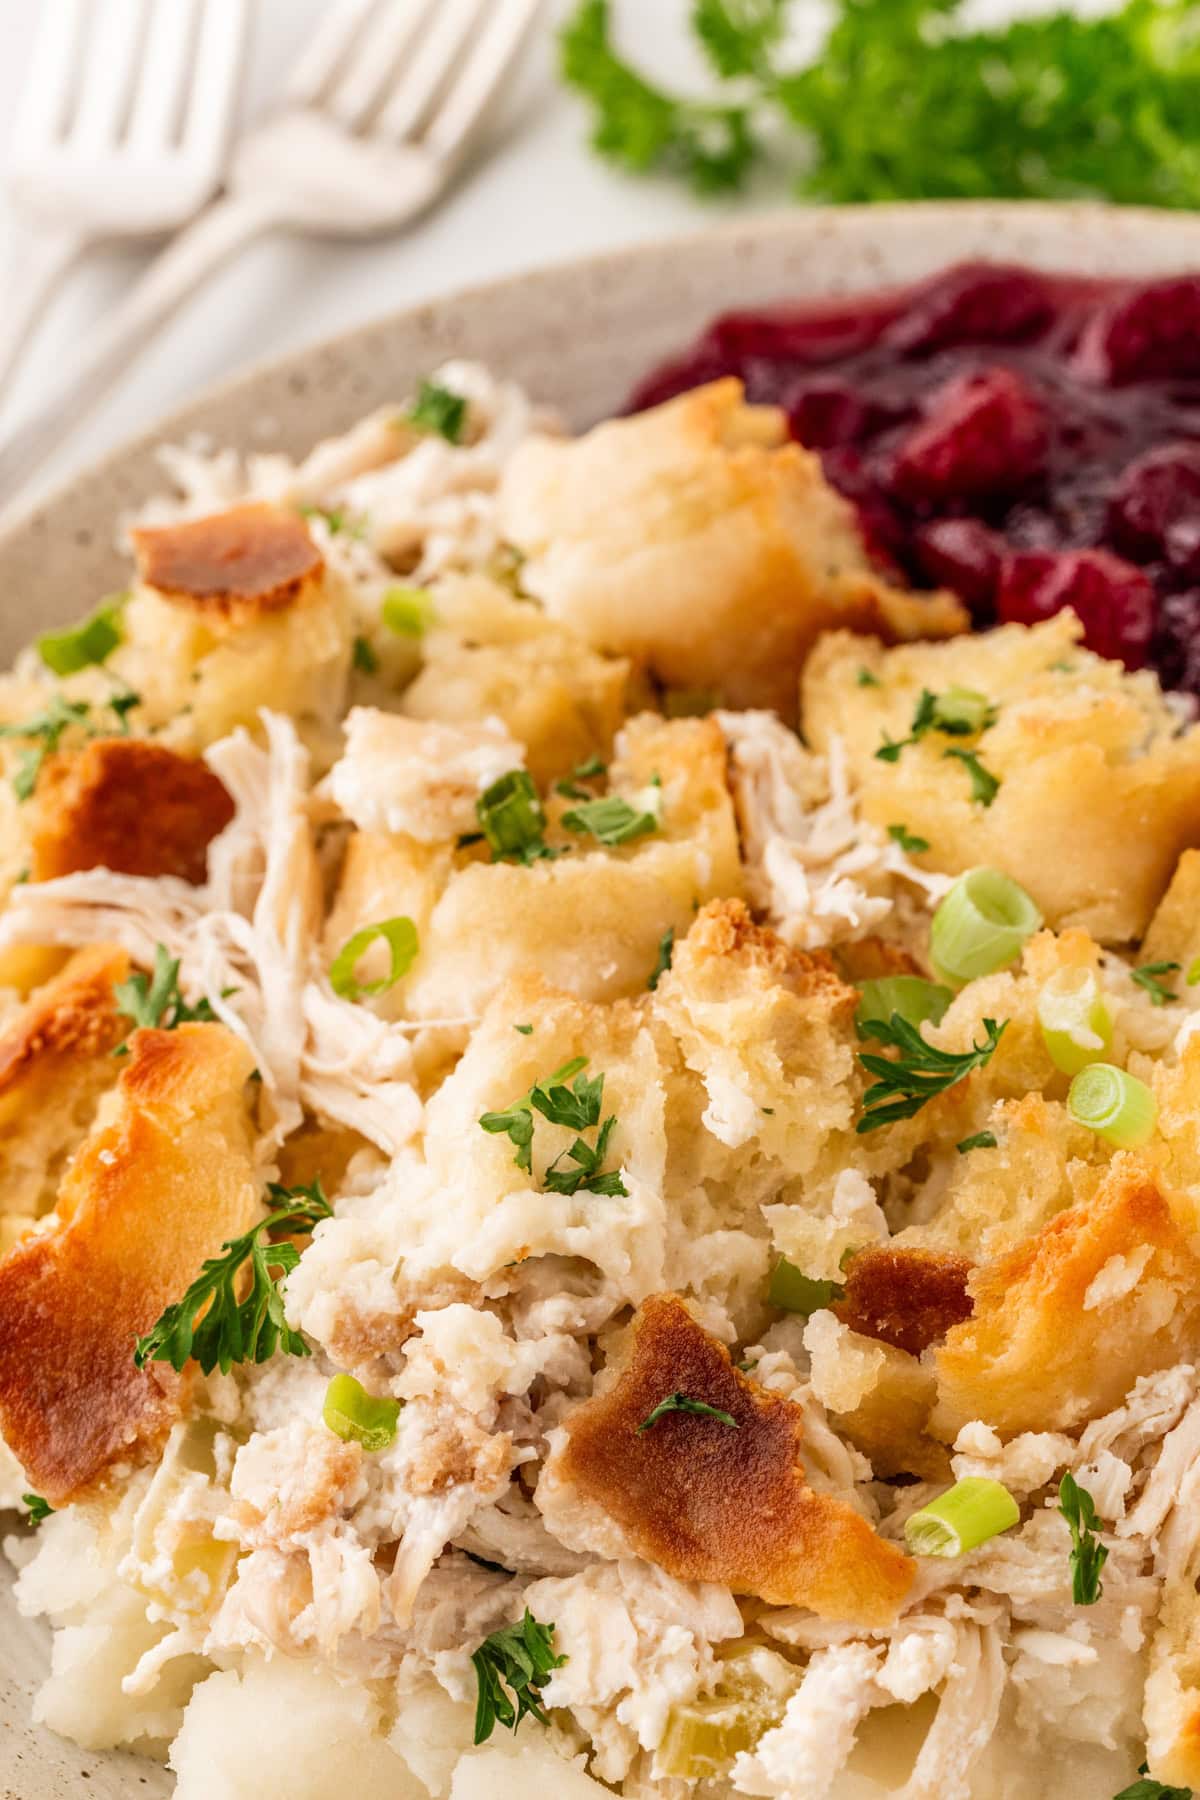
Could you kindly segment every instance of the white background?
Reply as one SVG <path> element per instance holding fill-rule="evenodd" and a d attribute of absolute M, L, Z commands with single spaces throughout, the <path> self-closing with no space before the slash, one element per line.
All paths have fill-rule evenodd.
<path fill-rule="evenodd" d="M 586 112 L 554 77 L 552 24 L 569 10 L 570 0 L 546 0 L 547 24 L 508 100 L 500 132 L 451 198 L 405 237 L 357 245 L 276 238 L 248 250 L 237 264 L 216 278 L 146 353 L 115 396 L 59 452 L 41 482 L 51 486 L 80 463 L 146 425 L 200 387 L 247 364 L 457 286 L 610 246 L 663 238 L 739 206 L 742 210 L 785 204 L 788 190 L 783 173 L 759 179 L 750 194 L 719 203 L 697 200 L 672 181 L 627 178 L 601 164 L 586 148 Z M 96 318 L 118 298 L 149 252 L 113 247 L 92 255 L 51 310 L 3 412 L 6 424 L 59 377 Z M 328 0 L 250 0 L 254 28 L 242 110 L 247 118 L 271 103 L 284 70 Z M 681 25 L 688 0 L 612 0 L 625 42 L 649 69 L 672 81 L 695 85 L 704 79 Z M 41 0 L 0 0 L 0 120 L 11 119 L 22 82 Z M 0 196 L 0 300 L 20 278 L 20 240 L 11 211 Z M 978 0 L 977 10 L 1012 12 L 1003 0 Z M 804 24 L 812 24 L 816 1 L 798 0 Z"/>

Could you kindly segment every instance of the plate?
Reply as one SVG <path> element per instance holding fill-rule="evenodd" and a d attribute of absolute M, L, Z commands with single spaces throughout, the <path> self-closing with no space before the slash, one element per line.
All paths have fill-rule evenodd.
<path fill-rule="evenodd" d="M 553 267 L 406 310 L 255 370 L 207 393 L 81 475 L 30 514 L 0 531 L 0 656 L 6 663 L 35 631 L 77 617 L 129 576 L 114 529 L 121 515 L 164 485 L 153 447 L 202 435 L 219 444 L 298 453 L 384 402 L 401 399 L 430 368 L 449 356 L 473 356 L 518 380 L 580 428 L 618 407 L 634 381 L 659 359 L 684 345 L 713 314 L 729 307 L 838 294 L 915 279 L 962 257 L 988 257 L 1077 272 L 1135 277 L 1200 269 L 1200 216 L 1083 205 L 932 203 L 837 209 L 802 209 L 738 222 L 683 238 Z M 31 1696 L 48 1666 L 48 1634 L 15 1616 L 9 1571 L 0 1572 L 0 1800 L 128 1800 L 170 1795 L 173 1782 L 152 1764 L 119 1753 L 83 1751 L 29 1725 Z"/>

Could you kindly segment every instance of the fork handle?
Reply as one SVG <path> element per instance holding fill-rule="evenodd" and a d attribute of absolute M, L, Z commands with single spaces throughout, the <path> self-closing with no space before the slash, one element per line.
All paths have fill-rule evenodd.
<path fill-rule="evenodd" d="M 157 256 L 122 302 L 94 334 L 81 360 L 53 397 L 21 422 L 0 446 L 0 505 L 6 506 L 85 417 L 105 398 L 157 331 L 171 319 L 194 294 L 198 286 L 242 248 L 281 221 L 275 206 L 249 197 L 229 197 L 213 202 Z"/>
<path fill-rule="evenodd" d="M 22 352 L 40 324 L 43 311 L 62 281 L 85 247 L 87 240 L 81 232 L 65 228 L 48 228 L 23 234 L 11 252 L 11 266 L 16 270 L 16 278 L 6 294 L 3 313 L 0 317 L 0 389 L 8 382 Z"/>

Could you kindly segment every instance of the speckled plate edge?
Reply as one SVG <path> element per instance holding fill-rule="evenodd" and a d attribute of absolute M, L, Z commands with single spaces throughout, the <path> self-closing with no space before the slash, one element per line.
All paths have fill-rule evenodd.
<path fill-rule="evenodd" d="M 533 271 L 402 311 L 252 369 L 205 393 L 76 477 L 24 517 L 0 527 L 0 654 L 6 661 L 37 630 L 73 617 L 126 578 L 116 530 L 119 517 L 164 485 L 154 446 L 203 436 L 218 444 L 298 452 L 380 404 L 401 397 L 428 368 L 450 356 L 474 356 L 518 380 L 580 427 L 617 406 L 635 379 L 721 309 L 803 296 L 832 295 L 913 279 L 963 257 L 987 257 L 1085 273 L 1144 276 L 1200 267 L 1200 216 L 1082 204 L 927 203 L 866 208 L 807 209 L 751 217 L 686 236 Z M 121 1754 L 83 1752 L 29 1725 L 30 1697 L 47 1665 L 46 1633 L 15 1614 L 9 1573 L 0 1571 L 0 1800 L 117 1800 L 170 1793 L 169 1779 L 154 1766 Z"/>

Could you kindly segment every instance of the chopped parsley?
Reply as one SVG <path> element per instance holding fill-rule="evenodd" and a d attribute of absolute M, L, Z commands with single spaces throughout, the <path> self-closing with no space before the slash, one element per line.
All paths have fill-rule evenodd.
<path fill-rule="evenodd" d="M 932 731 L 955 737 L 974 737 L 985 731 L 996 721 L 997 709 L 979 692 L 959 687 L 952 687 L 940 695 L 923 688 L 915 707 L 908 738 L 893 741 L 885 732 L 883 744 L 874 752 L 877 759 L 893 764 L 898 762 L 904 749 L 919 742 Z"/>
<path fill-rule="evenodd" d="M 35 648 L 45 666 L 58 676 L 68 676 L 90 666 L 102 665 L 123 640 L 121 624 L 121 606 L 125 596 L 107 599 L 90 615 L 74 627 L 58 632 L 43 633 L 35 639 Z"/>
<path fill-rule="evenodd" d="M 515 1148 L 514 1165 L 531 1175 L 535 1111 L 551 1123 L 580 1133 L 598 1128 L 595 1145 L 588 1145 L 580 1135 L 544 1172 L 543 1190 L 571 1196 L 581 1190 L 612 1197 L 628 1194 L 619 1171 L 605 1171 L 602 1166 L 617 1118 L 613 1114 L 601 1121 L 604 1075 L 586 1077 L 587 1058 L 577 1056 L 531 1088 L 527 1094 L 507 1109 L 482 1114 L 479 1127 L 490 1134 L 507 1135 Z M 564 1160 L 576 1167 L 562 1167 Z"/>
<path fill-rule="evenodd" d="M 135 1027 L 170 1030 L 186 1022 L 214 1022 L 216 1017 L 208 998 L 203 998 L 192 1007 L 183 999 L 178 980 L 180 961 L 170 957 L 162 943 L 156 945 L 153 972 L 148 976 L 142 971 L 136 971 L 113 989 L 118 1013 L 130 1019 Z M 125 1046 L 120 1046 L 117 1054 L 124 1053 Z"/>
<path fill-rule="evenodd" d="M 882 684 L 878 677 L 863 665 L 857 670 L 856 683 L 860 688 L 880 688 Z"/>
<path fill-rule="evenodd" d="M 693 1414 L 713 1419 L 728 1428 L 739 1429 L 738 1421 L 727 1412 L 679 1392 L 675 1392 L 668 1395 L 656 1405 L 636 1430 L 639 1435 L 651 1428 L 664 1416 L 673 1412 Z"/>
<path fill-rule="evenodd" d="M 22 1504 L 26 1507 L 29 1524 L 38 1525 L 48 1517 L 52 1516 L 55 1511 L 43 1497 L 34 1493 L 26 1493 L 21 1496 Z"/>
<path fill-rule="evenodd" d="M 929 1100 L 952 1087 L 989 1061 L 1008 1025 L 984 1018 L 985 1041 L 960 1055 L 934 1048 L 925 1041 L 920 1031 L 896 1012 L 889 1021 L 877 1020 L 865 1022 L 862 1033 L 878 1043 L 894 1047 L 900 1053 L 895 1060 L 866 1051 L 859 1052 L 859 1060 L 865 1070 L 877 1078 L 864 1097 L 864 1112 L 855 1129 L 861 1135 L 890 1123 L 914 1116 Z"/>
<path fill-rule="evenodd" d="M 488 1741 L 497 1722 L 515 1732 L 525 1715 L 531 1715 L 544 1725 L 550 1723 L 541 1703 L 540 1691 L 552 1671 L 566 1662 L 566 1656 L 554 1654 L 552 1647 L 555 1625 L 538 1623 L 527 1607 L 521 1622 L 492 1632 L 471 1655 L 477 1681 L 477 1701 L 474 1732 L 476 1746 Z"/>
<path fill-rule="evenodd" d="M 1160 977 L 1178 972 L 1182 966 L 1176 961 L 1160 961 L 1139 966 L 1130 971 L 1131 979 L 1149 995 L 1152 1005 L 1161 1006 L 1178 998 L 1174 988 L 1161 981 Z"/>
<path fill-rule="evenodd" d="M 0 726 L 0 737 L 17 737 L 31 740 L 30 748 L 23 750 L 13 777 L 13 788 L 19 800 L 24 801 L 31 797 L 43 764 L 48 756 L 56 750 L 64 733 L 73 726 L 87 724 L 91 708 L 87 702 L 71 702 L 56 692 L 50 698 L 42 712 L 18 724 Z"/>
<path fill-rule="evenodd" d="M 909 831 L 903 823 L 892 823 L 887 828 L 888 836 L 907 854 L 922 854 L 930 849 L 929 841 Z"/>
<path fill-rule="evenodd" d="M 1094 1605 L 1101 1597 L 1103 1590 L 1100 1573 L 1108 1557 L 1108 1550 L 1098 1539 L 1099 1520 L 1092 1497 L 1069 1472 L 1063 1475 L 1059 1489 L 1059 1510 L 1068 1523 L 1073 1546 L 1070 1555 L 1074 1602 L 1080 1605 Z"/>
<path fill-rule="evenodd" d="M 660 939 L 655 966 L 648 980 L 648 988 L 652 991 L 656 990 L 662 975 L 671 969 L 675 936 L 674 926 L 667 928 Z"/>
<path fill-rule="evenodd" d="M 409 424 L 423 432 L 439 435 L 454 446 L 461 443 L 467 423 L 468 405 L 466 398 L 436 383 L 426 380 L 421 383 L 416 400 L 406 416 Z"/>
<path fill-rule="evenodd" d="M 977 752 L 960 748 L 950 748 L 943 752 L 944 757 L 956 759 L 962 762 L 970 777 L 972 801 L 984 807 L 990 807 L 1000 787 L 1000 780 L 982 764 Z"/>
<path fill-rule="evenodd" d="M 273 1183 L 267 1187 L 268 1216 L 241 1236 L 222 1244 L 223 1255 L 205 1260 L 200 1273 L 179 1301 L 168 1307 L 148 1334 L 138 1339 L 133 1358 L 139 1369 L 154 1361 L 166 1361 L 179 1372 L 193 1359 L 207 1375 L 217 1366 L 226 1374 L 235 1363 L 265 1363 L 279 1347 L 288 1355 L 305 1356 L 312 1354 L 304 1338 L 287 1323 L 280 1281 L 299 1264 L 300 1253 L 291 1241 L 271 1242 L 270 1232 L 306 1233 L 333 1214 L 318 1180 L 292 1189 Z"/>
<path fill-rule="evenodd" d="M 997 1147 L 998 1140 L 993 1132 L 989 1130 L 985 1130 L 957 1142 L 956 1151 L 961 1155 L 967 1154 L 976 1149 Z"/>
<path fill-rule="evenodd" d="M 539 859 L 554 857 L 557 853 L 545 843 L 546 815 L 532 779 L 526 770 L 515 769 L 498 778 L 476 802 L 476 814 L 494 861 L 509 860 L 528 865 Z"/>
<path fill-rule="evenodd" d="M 534 1026 L 530 1023 L 524 1024 L 515 1024 L 513 1028 L 517 1032 L 522 1035 L 527 1036 L 533 1034 Z"/>
<path fill-rule="evenodd" d="M 353 666 L 356 671 L 370 675 L 375 674 L 380 666 L 378 656 L 370 642 L 365 636 L 358 634 L 353 641 Z"/>
<path fill-rule="evenodd" d="M 1114 1796 L 1114 1800 L 1193 1800 L 1193 1789 L 1165 1785 L 1148 1776 L 1148 1766 L 1144 1761 L 1138 1771 L 1140 1779 L 1127 1786 Z"/>
<path fill-rule="evenodd" d="M 563 814 L 562 821 L 564 827 L 576 833 L 589 833 L 604 847 L 616 847 L 657 830 L 659 821 L 654 812 L 637 810 L 621 796 L 609 795 L 586 802 Z"/>
<path fill-rule="evenodd" d="M 555 791 L 565 798 L 582 801 L 591 801 L 594 797 L 588 790 L 580 786 L 580 783 L 602 777 L 607 771 L 607 764 L 597 755 L 592 755 L 575 765 L 569 778 L 564 778 L 555 782 Z"/>

